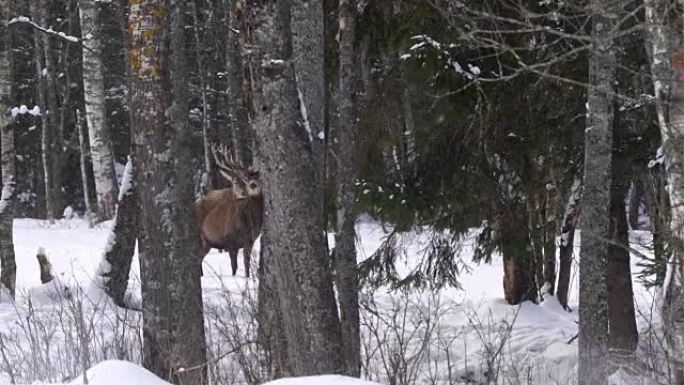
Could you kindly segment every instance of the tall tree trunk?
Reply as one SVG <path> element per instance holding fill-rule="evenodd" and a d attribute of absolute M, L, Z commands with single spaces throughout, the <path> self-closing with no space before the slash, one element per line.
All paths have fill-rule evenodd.
<path fill-rule="evenodd" d="M 544 266 L 544 285 L 546 288 L 545 294 L 554 295 L 556 283 L 556 236 L 558 229 L 557 209 L 559 205 L 557 187 L 555 186 L 547 186 L 544 203 L 544 239 L 543 244 Z"/>
<path fill-rule="evenodd" d="M 194 384 L 201 385 L 207 383 L 206 346 L 201 279 L 202 272 L 201 267 L 202 258 L 199 231 L 195 218 L 192 154 L 191 150 L 193 141 L 188 112 L 190 97 L 188 89 L 189 79 L 187 46 L 189 42 L 185 30 L 186 0 L 169 0 L 170 35 L 169 68 L 171 87 L 167 90 L 173 97 L 170 109 L 171 115 L 173 167 L 171 198 L 164 211 L 173 213 L 166 226 L 172 226 L 172 244 L 171 255 L 173 277 L 171 292 L 174 309 L 183 309 L 183 311 L 174 311 L 173 329 L 174 349 L 174 368 L 179 369 L 172 378 L 180 384 Z"/>
<path fill-rule="evenodd" d="M 304 124 L 311 143 L 316 174 L 316 183 L 322 184 L 325 176 L 325 83 L 324 52 L 325 48 L 323 0 L 292 0 L 291 21 L 293 58 L 297 88 L 302 105 L 301 107 L 306 120 Z M 317 204 L 323 205 L 323 194 Z"/>
<path fill-rule="evenodd" d="M 269 378 L 273 379 L 292 376 L 293 372 L 288 359 L 287 337 L 285 333 L 282 311 L 278 294 L 276 270 L 274 258 L 267 258 L 268 255 L 277 256 L 277 251 L 272 248 L 272 242 L 268 241 L 269 233 L 264 231 L 261 237 L 261 255 L 258 268 L 258 336 L 258 341 L 267 357 L 268 362 Z"/>
<path fill-rule="evenodd" d="M 49 34 L 44 33 L 40 33 L 45 63 L 43 75 L 45 78 L 45 92 L 47 103 L 47 111 L 43 111 L 47 116 L 50 127 L 46 136 L 47 143 L 46 143 L 50 156 L 49 165 L 45 167 L 50 169 L 50 185 L 45 189 L 52 203 L 52 208 L 53 218 L 61 217 L 63 209 L 61 167 L 63 159 L 62 153 L 63 147 L 63 128 L 60 119 L 60 106 L 58 102 L 57 65 L 53 51 L 54 47 Z M 48 12 L 49 8 L 50 2 L 44 2 L 41 6 L 44 12 Z M 49 23 L 49 19 L 46 16 L 40 23 L 45 26 Z"/>
<path fill-rule="evenodd" d="M 155 0 L 131 4 L 129 18 L 129 48 L 131 125 L 138 184 L 138 206 L 141 217 L 142 233 L 139 239 L 143 308 L 144 365 L 158 376 L 181 383 L 206 384 L 206 363 L 202 302 L 200 281 L 201 263 L 198 232 L 193 217 L 192 179 L 190 169 L 187 78 L 186 47 L 183 19 L 185 2 L 175 1 Z"/>
<path fill-rule="evenodd" d="M 576 177 L 571 188 L 561 225 L 560 235 L 559 256 L 559 267 L 558 278 L 557 297 L 560 303 L 566 310 L 570 310 L 568 306 L 568 296 L 571 274 L 574 246 L 574 237 L 578 214 L 581 196 L 582 184 L 581 178 Z"/>
<path fill-rule="evenodd" d="M 13 77 L 11 66 L 10 39 L 6 24 L 11 17 L 10 13 L 13 8 L 13 1 L 5 0 L 0 0 L 0 163 L 2 174 L 2 193 L 0 197 L 0 284 L 9 291 L 13 299 L 15 294 L 16 272 L 15 255 L 13 241 L 13 227 L 16 180 L 14 138 L 14 129 L 12 125 L 12 117 L 8 112 L 11 104 Z"/>
<path fill-rule="evenodd" d="M 135 173 L 133 167 L 133 159 L 129 157 L 124 173 L 118 200 L 115 217 L 103 259 L 100 263 L 98 274 L 103 278 L 103 284 L 106 292 L 118 306 L 126 307 L 130 305 L 125 302 L 125 295 L 128 283 L 130 269 L 135 249 L 137 236 L 140 230 L 136 192 Z"/>
<path fill-rule="evenodd" d="M 656 287 L 662 287 L 665 277 L 667 263 L 671 256 L 670 251 L 672 248 L 668 245 L 670 217 L 671 211 L 670 207 L 669 196 L 667 192 L 665 168 L 663 164 L 657 163 L 650 166 L 648 170 L 644 172 L 641 177 L 645 187 L 646 207 L 648 211 L 653 243 L 655 283 Z"/>
<path fill-rule="evenodd" d="M 85 212 L 85 216 L 90 226 L 92 227 L 94 219 L 94 212 L 91 204 L 90 193 L 90 186 L 88 180 L 88 171 L 87 162 L 89 151 L 85 130 L 86 129 L 81 112 L 77 109 L 77 118 L 76 127 L 78 131 L 79 143 L 80 166 Z"/>
<path fill-rule="evenodd" d="M 358 83 L 356 71 L 355 36 L 355 20 L 356 0 L 341 0 L 339 4 L 339 36 L 340 40 L 339 57 L 339 83 L 340 87 L 339 110 L 339 120 L 334 137 L 334 157 L 336 165 L 337 199 L 336 210 L 337 232 L 335 238 L 335 265 L 342 330 L 343 351 L 347 365 L 347 373 L 352 376 L 360 376 L 361 357 L 360 353 L 359 308 L 358 301 L 359 281 L 356 254 L 356 242 L 355 223 L 356 219 L 355 200 L 355 183 L 357 176 L 357 170 L 359 142 L 358 123 L 356 101 L 358 93 Z"/>
<path fill-rule="evenodd" d="M 82 52 L 83 58 L 83 82 L 86 118 L 89 131 L 89 137 L 98 209 L 97 213 L 100 220 L 110 219 L 114 215 L 117 192 L 117 185 L 114 170 L 114 160 L 111 139 L 107 124 L 105 104 L 104 66 L 101 60 L 102 51 L 101 20 L 99 20 L 99 2 L 95 0 L 78 0 L 83 46 Z"/>
<path fill-rule="evenodd" d="M 345 372 L 339 318 L 333 290 L 325 239 L 322 202 L 323 186 L 315 181 L 319 178 L 311 127 L 295 76 L 291 23 L 292 11 L 290 2 L 254 0 L 249 2 L 249 8 L 253 10 L 255 22 L 255 46 L 259 48 L 257 63 L 258 82 L 255 103 L 257 107 L 255 123 L 259 145 L 259 157 L 264 173 L 265 216 L 264 230 L 268 235 L 267 256 L 275 261 L 278 292 L 287 339 L 288 356 L 294 376 Z M 315 24 L 321 21 L 311 20 Z"/>
<path fill-rule="evenodd" d="M 591 0 L 590 5 L 592 20 L 592 44 L 590 56 L 589 79 L 591 86 L 588 95 L 587 127 L 585 135 L 584 184 L 581 206 L 582 214 L 581 221 L 582 239 L 580 252 L 579 299 L 579 346 L 578 381 L 580 385 L 602 384 L 607 382 L 607 363 L 608 305 L 606 276 L 609 233 L 609 217 L 612 153 L 612 135 L 614 112 L 613 101 L 616 61 L 613 34 L 616 21 L 615 16 L 618 10 L 615 1 Z"/>
<path fill-rule="evenodd" d="M 518 198 L 513 198 L 508 205 L 499 208 L 499 217 L 496 222 L 498 222 L 503 235 L 500 241 L 500 249 L 503 256 L 504 270 L 503 286 L 505 299 L 510 305 L 517 305 L 524 301 L 536 302 L 538 290 L 535 277 L 536 269 L 536 261 L 533 252 L 528 227 L 519 225 L 518 220 L 527 221 L 528 211 L 526 205 Z"/>
<path fill-rule="evenodd" d="M 230 142 L 235 150 L 235 156 L 244 164 L 252 164 L 252 144 L 250 130 L 247 117 L 245 98 L 243 87 L 244 72 L 242 62 L 242 45 L 241 38 L 246 32 L 239 29 L 240 25 L 238 1 L 231 1 L 226 8 L 226 21 L 228 25 L 226 37 L 226 55 L 225 59 L 226 75 L 226 108 L 228 116 L 228 122 L 229 136 L 225 140 Z"/>
<path fill-rule="evenodd" d="M 627 138 L 625 128 L 617 121 L 614 128 L 615 144 L 613 152 L 611 195 L 610 202 L 610 231 L 612 242 L 609 246 L 608 263 L 608 283 L 609 337 L 609 347 L 613 356 L 618 359 L 624 359 L 624 357 L 634 353 L 638 340 L 631 272 L 627 216 L 625 204 L 625 199 L 628 191 L 632 173 L 630 169 L 633 161 L 623 148 Z"/>
<path fill-rule="evenodd" d="M 41 34 L 38 30 L 33 30 L 34 56 L 34 61 L 36 69 L 36 76 L 38 80 L 36 88 L 38 102 L 41 112 L 41 154 L 43 177 L 45 194 L 46 218 L 53 223 L 56 216 L 52 191 L 53 181 L 51 163 L 52 159 L 50 150 L 51 124 L 48 112 L 47 94 L 48 92 L 46 78 L 44 73 L 45 63 L 43 44 L 44 44 Z M 30 12 L 35 22 L 42 25 L 46 23 L 46 5 L 44 0 L 29 1 Z"/>
<path fill-rule="evenodd" d="M 670 39 L 675 27 L 667 24 L 670 9 L 668 0 L 644 0 L 647 23 L 649 27 L 651 70 L 656 100 L 656 109 L 662 140 L 662 151 L 666 161 L 665 165 L 670 199 L 670 214 L 669 252 L 671 253 L 663 286 L 663 299 L 661 312 L 666 340 L 666 345 L 671 363 L 671 380 L 677 384 L 684 384 L 684 303 L 681 299 L 684 295 L 684 153 L 684 88 L 680 84 L 684 76 L 684 51 L 680 45 L 674 53 L 670 45 L 675 39 Z"/>

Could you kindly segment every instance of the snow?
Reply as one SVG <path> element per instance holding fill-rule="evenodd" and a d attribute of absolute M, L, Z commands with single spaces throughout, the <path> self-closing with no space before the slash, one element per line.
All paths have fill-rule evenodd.
<path fill-rule="evenodd" d="M 379 385 L 378 383 L 366 381 L 351 377 L 336 375 L 326 375 L 322 376 L 296 377 L 282 379 L 269 382 L 263 385 Z"/>
<path fill-rule="evenodd" d="M 577 332 L 578 308 L 576 257 L 573 266 L 569 305 L 573 312 L 565 311 L 554 296 L 546 295 L 542 304 L 524 303 L 519 306 L 510 306 L 502 299 L 502 259 L 495 255 L 491 264 L 470 263 L 478 228 L 463 237 L 459 255 L 471 271 L 458 277 L 464 291 L 449 287 L 436 292 L 425 291 L 399 292 L 383 287 L 363 290 L 360 296 L 363 307 L 373 311 L 362 311 L 362 350 L 368 364 L 364 372 L 365 379 L 381 384 L 389 384 L 392 365 L 386 360 L 402 348 L 407 361 L 405 368 L 415 379 L 415 384 L 448 383 L 447 377 L 464 382 L 486 383 L 491 363 L 496 362 L 500 381 L 505 378 L 509 382 L 539 384 L 575 383 L 577 340 L 570 342 Z M 0 296 L 0 337 L 6 341 L 17 341 L 13 346 L 30 346 L 26 330 L 41 334 L 40 328 L 26 329 L 27 320 L 33 320 L 47 331 L 39 336 L 40 344 L 51 343 L 39 351 L 50 351 L 52 370 L 43 361 L 37 370 L 27 354 L 15 347 L 10 351 L 17 360 L 14 371 L 26 375 L 18 383 L 47 383 L 82 384 L 79 355 L 70 353 L 74 348 L 71 344 L 80 334 L 59 322 L 60 317 L 68 319 L 73 302 L 83 298 L 84 311 L 94 331 L 89 342 L 93 348 L 92 367 L 87 373 L 88 384 L 103 385 L 123 384 L 168 385 L 131 362 L 111 361 L 118 349 L 123 349 L 126 360 L 138 363 L 140 313 L 115 307 L 96 285 L 98 268 L 109 234 L 112 220 L 89 229 L 87 221 L 79 219 L 62 219 L 52 225 L 43 220 L 17 219 L 14 225 L 14 238 L 17 266 L 17 303 L 8 303 L 6 294 Z M 237 276 L 232 277 L 228 255 L 212 249 L 204 261 L 202 283 L 206 317 L 207 337 L 216 358 L 231 349 L 222 338 L 217 319 L 226 320 L 220 311 L 232 303 L 237 312 L 243 311 L 241 300 L 255 293 L 256 281 L 245 278 L 241 264 Z M 660 319 L 654 309 L 655 294 L 653 289 L 646 289 L 635 278 L 634 287 L 639 329 L 642 333 L 639 355 L 647 349 L 646 334 L 659 329 Z M 386 235 L 381 225 L 367 218 L 362 218 L 357 225 L 359 261 L 365 260 L 380 246 Z M 428 245 L 428 236 L 411 232 L 401 241 L 407 255 L 399 257 L 396 263 L 398 276 L 405 276 L 418 265 L 420 252 Z M 336 376 L 320 376 L 276 381 L 268 385 L 369 385 L 373 383 Z M 41 285 L 35 256 L 38 246 L 47 251 L 55 279 L 46 285 Z M 140 283 L 138 261 L 135 255 L 127 295 L 139 300 Z M 634 249 L 644 253 L 651 237 L 647 232 L 632 231 L 631 235 Z M 229 354 L 219 360 L 224 372 L 239 373 L 238 359 Z M 625 373 L 634 373 L 622 369 L 611 377 L 611 383 L 633 383 Z M 9 383 L 10 379 L 0 359 L 0 383 Z M 251 261 L 256 267 L 259 245 L 258 240 Z M 575 237 L 576 256 L 581 236 L 578 231 Z M 633 258 L 633 273 L 638 273 L 637 258 Z M 497 351 L 501 353 L 494 359 L 491 354 Z M 384 337 L 380 343 L 373 335 Z M 239 376 L 234 383 L 243 383 Z"/>

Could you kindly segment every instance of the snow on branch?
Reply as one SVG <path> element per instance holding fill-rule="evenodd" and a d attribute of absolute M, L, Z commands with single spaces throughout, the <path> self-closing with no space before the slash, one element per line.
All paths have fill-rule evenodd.
<path fill-rule="evenodd" d="M 20 23 L 27 24 L 40 31 L 54 36 L 68 41 L 74 43 L 79 43 L 80 39 L 74 36 L 68 35 L 60 31 L 56 31 L 51 28 L 46 28 L 36 23 L 29 18 L 25 16 L 19 16 L 10 20 L 7 25 L 9 26 Z"/>

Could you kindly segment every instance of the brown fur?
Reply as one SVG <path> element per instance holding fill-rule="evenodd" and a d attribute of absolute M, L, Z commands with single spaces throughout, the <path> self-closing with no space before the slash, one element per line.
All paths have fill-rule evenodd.
<path fill-rule="evenodd" d="M 240 199 L 236 199 L 236 195 L 232 189 L 211 190 L 203 198 L 196 203 L 197 219 L 204 248 L 202 258 L 208 253 L 211 248 L 228 251 L 231 259 L 232 274 L 235 275 L 237 270 L 237 255 L 239 249 L 243 249 L 243 254 L 246 274 L 249 278 L 249 268 L 253 244 L 261 231 L 263 220 L 263 196 L 259 190 L 257 195 L 249 195 Z"/>

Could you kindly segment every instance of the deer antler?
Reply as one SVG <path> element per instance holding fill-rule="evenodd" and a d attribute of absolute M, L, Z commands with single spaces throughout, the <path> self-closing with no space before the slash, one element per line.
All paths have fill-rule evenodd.
<path fill-rule="evenodd" d="M 233 178 L 229 177 L 236 174 L 242 176 L 244 175 L 243 168 L 235 159 L 231 152 L 225 144 L 221 143 L 213 143 L 211 147 L 212 147 L 212 153 L 216 163 L 219 168 L 222 175 L 229 180 Z"/>

